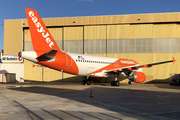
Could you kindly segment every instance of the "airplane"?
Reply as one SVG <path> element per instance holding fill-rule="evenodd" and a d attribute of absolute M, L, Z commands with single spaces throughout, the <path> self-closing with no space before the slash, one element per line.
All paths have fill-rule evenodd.
<path fill-rule="evenodd" d="M 18 56 L 28 60 L 42 66 L 45 66 L 59 71 L 71 74 L 76 75 L 84 76 L 83 84 L 86 85 L 84 84 L 90 85 L 92 76 L 93 77 L 101 77 L 99 78 L 108 77 L 113 77 L 113 81 L 111 81 L 111 86 L 119 86 L 119 83 L 118 78 L 123 77 L 125 77 L 129 79 L 129 85 L 133 82 L 137 83 L 141 83 L 145 81 L 146 77 L 146 75 L 142 72 L 142 68 L 148 68 L 153 66 L 156 65 L 173 62 L 173 63 L 176 61 L 173 56 L 173 60 L 166 61 L 148 64 L 143 65 L 139 65 L 139 63 L 134 60 L 128 59 L 117 58 L 109 57 L 96 56 L 84 54 L 73 53 L 69 53 L 64 51 L 60 49 L 53 38 L 45 25 L 36 10 L 28 8 L 25 8 L 28 22 L 34 51 L 22 51 L 18 53 Z"/>

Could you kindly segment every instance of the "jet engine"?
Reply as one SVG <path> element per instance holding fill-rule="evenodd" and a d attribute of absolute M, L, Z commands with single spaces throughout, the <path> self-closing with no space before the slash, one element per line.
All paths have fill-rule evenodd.
<path fill-rule="evenodd" d="M 140 83 L 144 82 L 146 78 L 146 75 L 142 72 L 133 72 L 128 78 L 131 82 Z"/>

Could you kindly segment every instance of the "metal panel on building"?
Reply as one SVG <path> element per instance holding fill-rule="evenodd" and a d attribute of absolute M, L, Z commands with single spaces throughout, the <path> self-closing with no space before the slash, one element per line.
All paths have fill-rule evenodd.
<path fill-rule="evenodd" d="M 62 80 L 62 72 L 51 69 L 46 67 L 42 67 L 43 72 L 42 81 L 46 82 L 45 81 L 47 82 L 48 81 L 58 81 Z"/>
<path fill-rule="evenodd" d="M 35 81 L 43 81 L 42 67 L 33 67 L 34 64 L 35 66 L 35 63 L 33 63 L 27 60 L 24 60 L 24 80 Z"/>
<path fill-rule="evenodd" d="M 102 39 L 106 39 L 106 26 L 104 25 L 97 26 L 99 25 L 95 26 L 84 26 L 84 39 L 87 40 L 91 40 Z"/>
<path fill-rule="evenodd" d="M 62 28 L 64 29 L 64 51 L 74 53 L 81 53 L 82 55 L 83 51 L 83 27 L 66 27 Z"/>
<path fill-rule="evenodd" d="M 20 52 L 22 49 L 23 40 L 22 38 L 23 34 L 22 27 L 22 20 L 20 19 L 18 20 L 5 20 L 4 23 L 4 35 L 5 33 L 4 38 L 4 52 L 5 56 L 7 54 L 17 55 L 19 51 Z"/>
<path fill-rule="evenodd" d="M 64 28 L 60 27 L 56 27 L 58 28 L 48 28 L 48 29 L 55 41 L 59 48 L 62 49 L 62 41 L 63 37 L 62 39 L 63 35 L 62 29 Z"/>
<path fill-rule="evenodd" d="M 153 38 L 153 24 L 138 24 L 134 25 L 130 25 L 130 39 L 145 38 Z"/>
<path fill-rule="evenodd" d="M 102 26 L 84 26 L 84 52 L 90 54 L 106 54 L 106 26 L 104 25 L 100 25 Z"/>
<path fill-rule="evenodd" d="M 107 25 L 107 39 L 126 39 L 130 37 L 130 31 L 129 33 L 130 27 L 130 25 L 128 24 L 124 24 L 126 25 Z"/>
<path fill-rule="evenodd" d="M 153 27 L 153 38 L 176 38 L 177 36 L 177 24 L 154 24 Z"/>
<path fill-rule="evenodd" d="M 24 32 L 24 42 L 28 41 L 32 41 L 31 40 L 30 30 L 29 29 L 25 29 Z"/>

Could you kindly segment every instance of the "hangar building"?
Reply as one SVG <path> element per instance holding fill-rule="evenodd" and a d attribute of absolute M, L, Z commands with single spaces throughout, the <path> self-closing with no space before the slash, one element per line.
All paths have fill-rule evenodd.
<path fill-rule="evenodd" d="M 44 18 L 43 20 L 54 38 L 59 47 L 63 50 L 67 52 L 76 53 L 82 53 L 92 55 L 102 56 L 123 58 L 127 58 L 132 59 L 138 62 L 142 65 L 144 64 L 157 62 L 171 60 L 173 55 L 177 61 L 175 64 L 170 63 L 161 65 L 154 66 L 150 68 L 143 68 L 143 72 L 147 75 L 146 82 L 152 81 L 159 82 L 163 82 L 171 76 L 169 74 L 180 73 L 180 53 L 180 13 L 158 13 L 156 14 L 143 14 L 123 15 L 101 16 L 76 17 L 56 18 Z M 16 55 L 22 50 L 26 51 L 33 50 L 30 34 L 28 26 L 27 19 L 13 19 L 9 20 L 4 20 L 4 54 L 12 54 Z M 68 74 L 57 71 L 44 67 L 32 67 L 32 63 L 24 59 L 24 80 L 43 81 L 70 80 L 71 81 L 82 81 L 82 77 Z M 128 82 L 126 80 L 122 82 Z"/>

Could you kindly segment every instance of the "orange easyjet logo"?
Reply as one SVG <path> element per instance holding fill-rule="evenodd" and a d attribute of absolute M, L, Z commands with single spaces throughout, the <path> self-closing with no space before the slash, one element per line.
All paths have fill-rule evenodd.
<path fill-rule="evenodd" d="M 40 33 L 42 33 L 42 37 L 45 38 L 46 42 L 48 43 L 50 48 L 52 48 L 53 45 L 54 47 L 54 41 L 53 43 L 49 37 L 49 33 L 45 31 L 40 22 L 38 22 L 38 20 L 36 16 L 35 17 L 34 12 L 30 11 L 29 10 L 29 15 L 37 28 L 37 31 Z"/>

